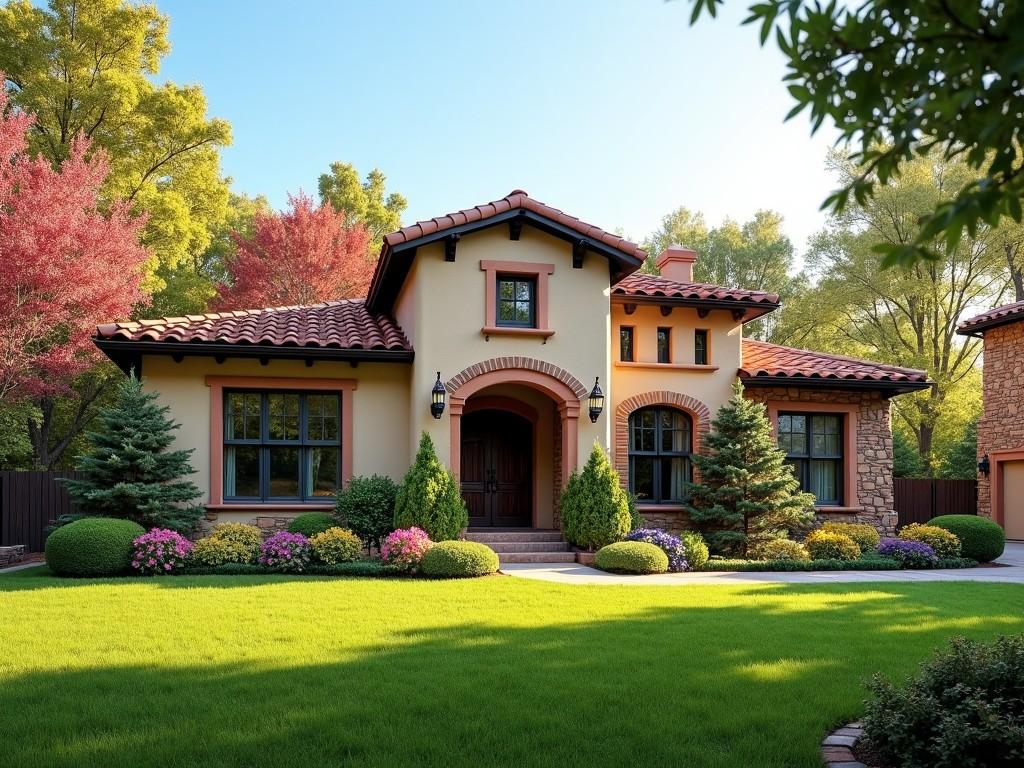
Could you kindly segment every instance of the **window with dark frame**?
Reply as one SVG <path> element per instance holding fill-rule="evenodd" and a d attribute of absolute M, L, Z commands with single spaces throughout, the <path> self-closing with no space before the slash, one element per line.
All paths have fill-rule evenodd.
<path fill-rule="evenodd" d="M 694 363 L 700 365 L 708 365 L 708 330 L 696 329 L 694 339 Z"/>
<path fill-rule="evenodd" d="M 230 501 L 277 501 L 300 502 L 333 498 L 340 484 L 341 464 L 341 405 L 339 393 L 234 390 L 225 392 L 224 417 L 224 499 Z"/>
<path fill-rule="evenodd" d="M 843 496 L 843 429 L 842 416 L 838 414 L 794 413 L 779 413 L 777 422 L 778 446 L 786 452 L 787 461 L 793 468 L 803 490 L 814 494 L 818 505 L 841 505 Z"/>
<path fill-rule="evenodd" d="M 658 363 L 671 363 L 671 329 L 666 327 L 659 327 L 657 330 L 657 349 Z"/>
<path fill-rule="evenodd" d="M 653 407 L 634 411 L 629 418 L 629 489 L 642 504 L 682 503 L 686 497 L 686 484 L 692 481 L 692 421 L 688 414 L 668 407 Z"/>
<path fill-rule="evenodd" d="M 499 326 L 522 327 L 536 327 L 536 278 L 524 276 L 498 275 L 496 288 L 497 294 L 497 303 L 495 323 Z"/>
<path fill-rule="evenodd" d="M 620 326 L 620 360 L 626 362 L 634 362 L 634 328 L 631 326 Z"/>

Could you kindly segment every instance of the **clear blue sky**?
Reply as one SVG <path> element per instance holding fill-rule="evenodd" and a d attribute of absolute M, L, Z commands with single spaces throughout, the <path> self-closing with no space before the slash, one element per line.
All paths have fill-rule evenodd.
<path fill-rule="evenodd" d="M 405 223 L 495 199 L 517 188 L 599 226 L 642 239 L 670 209 L 683 205 L 703 211 L 713 223 L 728 215 L 742 219 L 761 207 L 779 210 L 799 251 L 824 220 L 817 207 L 833 186 L 823 161 L 834 133 L 824 131 L 812 140 L 805 116 L 782 124 L 790 105 L 782 82 L 782 57 L 773 46 L 760 50 L 755 29 L 738 25 L 746 3 L 730 2 L 724 16 L 689 27 L 687 0 L 469 2 L 338 2 L 299 0 L 284 4 L 262 0 L 156 0 L 170 18 L 171 52 L 159 76 L 181 83 L 200 82 L 208 95 L 211 114 L 230 120 L 235 140 L 222 159 L 237 191 L 265 194 L 280 208 L 288 191 L 316 192 L 317 178 L 333 160 L 352 161 L 363 174 L 376 165 L 409 201 Z"/>

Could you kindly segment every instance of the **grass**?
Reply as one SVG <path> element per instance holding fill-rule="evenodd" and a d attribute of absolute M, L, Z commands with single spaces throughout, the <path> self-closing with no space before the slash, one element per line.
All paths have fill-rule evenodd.
<path fill-rule="evenodd" d="M 500 576 L 464 581 L 238 576 L 72 581 L 55 579 L 42 567 L 0 577 L 0 731 L 5 764 L 48 766 L 531 766 L 642 765 L 818 767 L 818 742 L 828 728 L 860 714 L 864 679 L 875 671 L 902 677 L 954 633 L 979 638 L 1024 631 L 1024 586 L 976 583 L 687 586 L 671 587 L 555 585 Z"/>

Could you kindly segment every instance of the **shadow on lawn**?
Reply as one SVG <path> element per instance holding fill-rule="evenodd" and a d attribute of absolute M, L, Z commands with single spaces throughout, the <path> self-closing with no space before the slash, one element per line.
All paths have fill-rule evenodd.
<path fill-rule="evenodd" d="M 876 670 L 903 675 L 954 632 L 983 637 L 1024 629 L 1024 590 L 965 584 L 959 598 L 932 605 L 920 585 L 790 586 L 732 592 L 765 598 L 737 605 L 658 606 L 571 624 L 552 612 L 540 626 L 515 626 L 515 604 L 505 590 L 510 626 L 474 623 L 401 629 L 402 604 L 366 606 L 400 618 L 382 622 L 369 646 L 340 634 L 320 636 L 317 647 L 301 647 L 275 662 L 210 664 L 198 656 L 187 666 L 162 666 L 158 656 L 140 665 L 0 676 L 0 733 L 5 734 L 5 758 L 11 765 L 350 766 L 503 766 L 650 765 L 794 767 L 819 765 L 817 745 L 826 728 L 859 712 L 864 677 Z M 287 630 L 285 623 L 259 628 L 249 640 L 252 647 Z M 796 593 L 829 597 L 794 609 L 781 599 Z M 552 590 L 552 599 L 567 599 L 573 590 Z M 189 633 L 169 627 L 165 640 Z M 204 632 L 201 615 L 191 633 Z"/>

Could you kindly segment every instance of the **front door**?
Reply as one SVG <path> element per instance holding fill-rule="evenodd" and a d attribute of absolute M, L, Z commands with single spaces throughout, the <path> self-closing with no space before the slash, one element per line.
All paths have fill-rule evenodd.
<path fill-rule="evenodd" d="M 472 412 L 463 416 L 461 426 L 461 490 L 469 512 L 469 525 L 476 527 L 529 527 L 532 522 L 532 425 L 527 419 L 506 411 L 488 409 Z"/>

